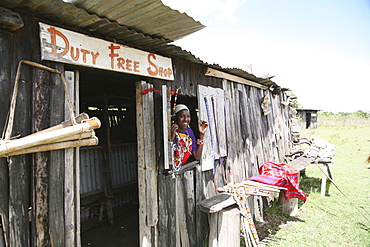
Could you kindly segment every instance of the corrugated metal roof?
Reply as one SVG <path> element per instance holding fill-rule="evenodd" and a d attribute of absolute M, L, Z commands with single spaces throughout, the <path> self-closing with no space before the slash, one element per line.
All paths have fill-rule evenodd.
<path fill-rule="evenodd" d="M 280 90 L 280 88 L 276 83 L 269 79 L 268 78 L 258 77 L 239 68 L 223 68 L 218 65 L 214 64 L 213 65 L 209 65 L 209 67 L 220 70 L 224 72 L 244 78 L 258 83 L 270 88 L 271 87 L 275 88 L 276 90 Z"/>
<path fill-rule="evenodd" d="M 165 56 L 176 56 L 197 63 L 206 65 L 211 67 L 261 84 L 269 87 L 277 84 L 267 78 L 260 78 L 241 69 L 235 68 L 223 68 L 216 64 L 209 65 L 189 52 L 184 50 L 177 46 L 168 43 L 204 28 L 202 24 L 185 14 L 166 6 L 159 0 L 65 0 L 65 2 L 61 0 L 0 0 L 0 6 L 11 9 L 15 8 L 19 8 L 27 10 L 33 13 L 38 17 L 62 25 L 77 28 L 88 32 L 94 35 L 117 40 L 121 43 L 131 44 L 136 47 Z"/>
<path fill-rule="evenodd" d="M 111 21 L 104 17 L 100 17 L 94 13 L 88 13 L 87 10 L 77 7 L 74 4 L 65 2 L 61 0 L 0 0 L 0 6 L 11 9 L 15 8 L 19 8 L 27 10 L 33 13 L 38 17 L 63 26 L 75 27 L 101 37 L 114 39 L 127 45 L 131 44 L 137 47 L 141 47 L 145 50 L 168 56 L 175 54 L 189 60 L 194 60 L 193 56 L 179 47 L 174 45 L 168 45 L 173 39 L 183 37 L 190 33 L 205 27 L 198 22 L 195 22 L 192 18 L 187 15 L 171 9 L 160 2 L 160 0 L 138 0 L 132 1 L 116 0 L 112 1 L 92 0 L 72 0 L 82 6 L 86 6 L 90 12 L 97 10 L 100 14 L 114 15 L 118 21 L 124 21 L 124 18 L 132 19 L 130 25 L 136 24 L 142 29 L 144 33 L 139 32 L 115 21 Z M 154 27 L 159 25 L 158 21 L 152 25 L 146 24 L 147 15 L 143 14 L 143 10 L 149 11 L 147 8 L 152 5 L 162 6 L 162 13 L 157 9 L 155 13 L 161 13 L 160 16 L 169 16 L 166 21 L 167 25 L 163 30 Z M 176 23 L 172 31 L 168 21 Z M 128 4 L 133 2 L 137 4 L 133 6 Z M 121 16 L 116 9 L 121 9 Z M 104 5 L 101 10 L 99 5 Z M 150 31 L 151 27 L 155 30 Z M 113 9 L 108 11 L 109 7 Z M 122 6 L 126 4 L 124 8 Z"/>
<path fill-rule="evenodd" d="M 101 17 L 104 17 L 121 25 L 124 25 L 137 31 L 150 36 L 162 38 L 173 41 L 179 39 L 206 27 L 200 23 L 196 21 L 185 13 L 181 13 L 165 5 L 159 0 L 111 0 L 107 1 L 95 0 L 68 0 L 68 2 L 72 3 L 76 6 L 83 9 L 92 14 L 96 14 Z"/>
<path fill-rule="evenodd" d="M 40 0 L 36 1 L 28 0 L 3 0 L 0 4 L 5 7 L 10 8 L 19 7 L 31 10 L 43 18 L 48 17 L 62 24 L 75 26 L 84 29 L 88 27 L 88 31 L 94 32 L 98 32 L 103 34 L 113 32 L 119 25 L 123 25 L 129 28 L 145 35 L 166 40 L 169 42 L 182 38 L 205 27 L 201 23 L 196 21 L 185 13 L 181 13 L 165 5 L 159 0 L 111 0 L 107 1 L 97 0 Z"/>

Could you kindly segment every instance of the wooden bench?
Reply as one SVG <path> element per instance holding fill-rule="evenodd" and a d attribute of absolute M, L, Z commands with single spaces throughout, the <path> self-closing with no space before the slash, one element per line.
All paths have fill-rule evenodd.
<path fill-rule="evenodd" d="M 129 193 L 137 195 L 137 181 L 132 181 L 122 184 L 113 187 L 113 193 L 114 194 L 109 197 L 105 196 L 105 193 L 103 189 L 90 192 L 82 194 L 80 197 L 80 208 L 83 209 L 87 209 L 95 206 L 99 206 L 99 215 L 98 222 L 102 221 L 104 211 L 104 207 L 108 200 L 110 200 L 124 193 Z"/>
<path fill-rule="evenodd" d="M 304 171 L 307 166 L 314 163 L 323 165 L 322 172 L 323 172 L 321 186 L 321 194 L 320 198 L 323 200 L 325 197 L 326 191 L 326 184 L 327 176 L 331 179 L 333 178 L 332 177 L 329 166 L 332 162 L 332 160 L 331 159 L 323 160 L 324 159 L 315 160 L 314 158 L 310 158 L 302 156 L 290 162 L 289 165 L 297 169 L 300 173 Z M 281 191 L 280 193 L 279 198 L 279 203 L 280 205 L 281 203 L 283 212 L 287 213 L 293 216 L 297 214 L 298 212 L 298 200 L 297 198 L 293 198 L 288 201 L 284 199 L 283 201 L 284 196 Z"/>

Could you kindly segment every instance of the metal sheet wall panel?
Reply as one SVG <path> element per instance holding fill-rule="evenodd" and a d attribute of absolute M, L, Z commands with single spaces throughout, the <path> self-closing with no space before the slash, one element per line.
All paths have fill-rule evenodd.
<path fill-rule="evenodd" d="M 126 145 L 114 146 L 110 155 L 112 182 L 114 186 L 134 181 L 137 181 L 137 149 L 136 144 L 124 144 Z M 81 194 L 97 190 L 104 189 L 104 185 L 102 172 L 103 152 L 103 148 L 81 148 L 80 155 Z"/>
<path fill-rule="evenodd" d="M 111 168 L 112 180 L 113 186 L 114 186 L 137 180 L 137 149 L 136 144 L 124 144 L 126 145 L 117 146 L 112 148 L 112 152 L 110 154 Z"/>
<path fill-rule="evenodd" d="M 82 194 L 93 191 L 103 189 L 103 180 L 102 169 L 101 165 L 103 161 L 103 148 L 81 148 L 80 151 L 80 193 Z"/>

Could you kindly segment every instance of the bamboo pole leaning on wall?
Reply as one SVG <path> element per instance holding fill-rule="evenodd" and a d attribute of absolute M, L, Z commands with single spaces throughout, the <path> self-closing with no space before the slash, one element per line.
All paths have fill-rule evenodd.
<path fill-rule="evenodd" d="M 65 79 L 63 75 L 60 71 L 29 61 L 21 60 L 18 65 L 14 87 L 8 116 L 4 130 L 3 137 L 0 141 L 0 157 L 5 157 L 22 154 L 46 151 L 75 147 L 97 145 L 98 143 L 98 139 L 95 135 L 94 129 L 100 128 L 101 124 L 100 120 L 97 117 L 89 118 L 87 114 L 80 114 L 79 116 L 75 117 L 72 107 L 71 101 L 68 93 Z M 11 139 L 10 137 L 13 126 L 15 109 L 18 91 L 18 86 L 22 64 L 26 64 L 37 68 L 46 70 L 53 73 L 59 74 L 63 83 L 66 99 L 70 114 L 70 120 L 65 121 L 60 124 L 18 139 Z"/>
<path fill-rule="evenodd" d="M 53 150 L 63 148 L 77 147 L 75 146 L 80 144 L 97 145 L 97 139 L 93 134 L 92 130 L 100 127 L 101 124 L 98 118 L 93 117 L 93 118 L 81 121 L 82 123 L 74 125 L 64 128 L 34 135 L 25 136 L 25 137 L 13 140 L 5 141 L 0 141 L 0 157 L 4 157 L 21 154 L 28 153 L 36 151 L 37 152 Z M 77 137 L 76 140 L 71 140 L 71 137 Z"/>

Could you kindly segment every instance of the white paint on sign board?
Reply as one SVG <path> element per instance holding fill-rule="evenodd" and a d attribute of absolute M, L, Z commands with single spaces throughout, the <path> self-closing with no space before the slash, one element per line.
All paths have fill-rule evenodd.
<path fill-rule="evenodd" d="M 40 29 L 40 36 L 42 60 L 48 60 L 108 70 L 168 80 L 174 79 L 171 59 L 152 53 L 107 41 L 57 27 L 49 25 L 43 23 L 39 23 Z"/>

